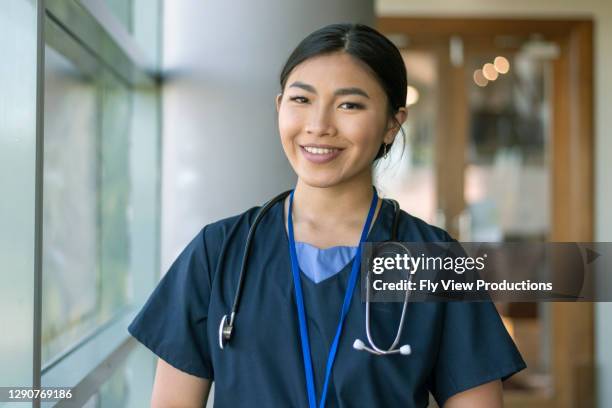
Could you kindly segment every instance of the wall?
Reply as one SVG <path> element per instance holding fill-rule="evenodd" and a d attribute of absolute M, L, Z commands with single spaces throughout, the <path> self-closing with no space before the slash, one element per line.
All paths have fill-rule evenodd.
<path fill-rule="evenodd" d="M 595 170 L 595 225 L 597 241 L 612 241 L 612 212 L 608 211 L 612 204 L 612 185 L 608 176 L 612 173 L 612 79 L 612 54 L 609 49 L 612 39 L 612 2 L 601 0 L 515 0 L 511 1 L 493 0 L 430 0 L 426 2 L 411 0 L 377 0 L 375 4 L 377 15 L 438 16 L 514 17 L 555 18 L 584 17 L 593 18 L 595 22 L 595 73 Z M 604 386 L 612 383 L 612 351 L 604 346 L 612 341 L 612 303 L 598 303 L 596 307 L 596 359 L 598 363 L 599 384 L 598 399 L 600 408 L 612 406 L 612 388 Z"/>
<path fill-rule="evenodd" d="M 278 193 L 293 186 L 296 178 L 281 148 L 276 123 L 275 96 L 279 91 L 278 78 L 282 65 L 292 50 L 306 34 L 329 23 L 344 21 L 373 23 L 373 0 L 308 0 L 218 1 L 172 0 L 164 3 L 164 69 L 166 77 L 163 92 L 162 114 L 163 120 L 162 272 L 204 224 L 241 212 L 252 206 L 259 205 Z"/>

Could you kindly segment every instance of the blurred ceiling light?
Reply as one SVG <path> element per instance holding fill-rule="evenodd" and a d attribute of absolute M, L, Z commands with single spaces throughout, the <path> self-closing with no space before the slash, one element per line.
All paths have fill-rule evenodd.
<path fill-rule="evenodd" d="M 488 81 L 483 74 L 483 72 L 481 69 L 477 69 L 474 73 L 473 78 L 475 83 L 480 87 L 485 87 L 488 83 Z"/>
<path fill-rule="evenodd" d="M 490 81 L 495 81 L 498 77 L 498 73 L 494 65 L 490 63 L 486 63 L 482 68 L 482 72 L 485 78 Z"/>
<path fill-rule="evenodd" d="M 411 86 L 408 86 L 407 89 L 406 105 L 409 106 L 416 104 L 418 101 L 420 96 L 418 91 L 415 87 Z"/>
<path fill-rule="evenodd" d="M 510 63 L 509 62 L 505 57 L 501 56 L 497 56 L 494 60 L 494 66 L 495 70 L 501 74 L 505 74 L 509 71 L 510 67 Z"/>

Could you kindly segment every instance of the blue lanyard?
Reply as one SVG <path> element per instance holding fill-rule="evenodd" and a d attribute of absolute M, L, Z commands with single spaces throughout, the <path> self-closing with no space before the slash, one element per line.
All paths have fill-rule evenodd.
<path fill-rule="evenodd" d="M 289 247 L 299 323 L 302 351 L 304 363 L 306 382 L 309 404 L 309 408 L 315 408 L 317 407 L 310 347 L 302 289 L 295 245 L 292 218 L 293 190 L 290 195 L 290 200 L 288 214 L 288 225 Z M 375 188 L 368 215 L 361 235 L 360 242 L 355 255 L 349 280 L 345 295 L 335 336 L 328 355 L 325 378 L 319 408 L 324 408 L 329 381 L 341 334 L 343 328 L 343 324 L 349 309 L 352 296 L 357 280 L 361 257 L 361 245 L 365 240 L 367 236 L 376 206 L 378 197 Z"/>

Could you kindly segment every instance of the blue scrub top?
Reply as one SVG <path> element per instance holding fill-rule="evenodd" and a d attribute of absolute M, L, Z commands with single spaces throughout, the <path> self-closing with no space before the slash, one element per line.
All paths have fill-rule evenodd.
<path fill-rule="evenodd" d="M 231 342 L 222 351 L 217 343 L 220 319 L 231 310 L 247 234 L 260 207 L 254 207 L 241 214 L 205 226 L 179 255 L 128 328 L 129 333 L 169 364 L 192 375 L 213 380 L 215 384 L 214 407 L 308 407 L 308 401 L 282 200 L 271 207 L 256 229 L 239 309 Z M 409 303 L 400 345 L 411 344 L 412 354 L 379 356 L 353 349 L 352 344 L 357 337 L 367 343 L 365 331 L 365 304 L 361 301 L 358 284 L 345 323 L 329 385 L 326 407 L 427 407 L 430 391 L 440 406 L 454 394 L 496 379 L 506 379 L 526 366 L 491 302 L 431 302 Z M 317 398 L 321 395 L 327 357 L 335 332 L 352 262 L 338 273 L 316 284 L 301 273 Z M 403 303 L 371 303 L 371 329 L 374 340 L 379 347 L 388 347 L 394 339 Z M 452 240 L 446 232 L 402 211 L 397 240 L 417 242 L 437 242 Z M 391 202 L 385 199 L 368 237 L 369 243 L 390 240 L 394 210 Z"/>

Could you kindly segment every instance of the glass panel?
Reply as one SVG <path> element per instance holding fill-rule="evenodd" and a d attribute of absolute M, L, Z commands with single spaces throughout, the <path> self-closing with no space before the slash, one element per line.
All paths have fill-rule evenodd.
<path fill-rule="evenodd" d="M 23 0 L 3 0 L 0 15 L 0 53 L 2 60 L 0 64 L 0 196 L 0 259 L 2 263 L 0 270 L 0 323 L 3 332 L 0 336 L 0 386 L 31 386 L 33 376 L 33 349 L 35 225 L 36 114 L 37 40 L 37 13 L 35 2 Z"/>
<path fill-rule="evenodd" d="M 396 199 L 404 210 L 435 225 L 440 220 L 436 212 L 437 202 L 435 187 L 435 170 L 434 161 L 437 108 L 437 62 L 433 53 L 428 51 L 402 50 L 408 76 L 407 104 L 409 113 L 403 128 L 406 135 L 406 143 L 403 143 L 402 133 L 398 134 L 387 159 L 381 159 L 376 171 L 376 184 L 383 195 Z"/>
<path fill-rule="evenodd" d="M 129 138 L 131 111 L 131 92 L 122 84 L 108 73 L 102 76 L 103 85 L 101 89 L 101 135 L 100 146 L 102 157 L 100 177 L 100 255 L 100 290 L 104 294 L 101 305 L 102 319 L 108 318 L 122 306 L 127 303 L 127 284 L 130 252 L 128 228 L 128 209 L 130 194 L 130 182 L 129 161 L 130 149 Z"/>
<path fill-rule="evenodd" d="M 132 182 L 130 205 L 128 209 L 128 215 L 130 231 L 130 267 L 129 280 L 127 284 L 128 296 L 133 305 L 142 305 L 155 286 L 159 276 L 159 235 L 160 193 L 159 189 L 161 175 L 159 125 L 158 115 L 159 93 L 156 88 L 135 88 L 133 94 L 133 100 L 130 145 L 130 171 Z"/>
<path fill-rule="evenodd" d="M 467 228 L 462 229 L 462 240 L 481 241 L 545 241 L 550 231 L 550 108 L 552 75 L 551 52 L 555 46 L 536 40 L 527 42 L 514 51 L 502 50 L 471 55 L 466 62 L 466 67 L 470 122 L 466 155 L 465 192 Z M 497 307 L 526 362 L 528 368 L 506 382 L 505 387 L 523 389 L 550 387 L 550 303 L 498 303 Z"/>
<path fill-rule="evenodd" d="M 82 406 L 85 408 L 126 408 L 150 406 L 150 400 L 154 376 L 154 369 L 157 358 L 147 349 L 143 347 L 137 347 L 129 355 L 124 364 L 115 371 L 112 375 L 88 401 Z M 142 375 L 143 372 L 149 375 Z"/>
<path fill-rule="evenodd" d="M 121 23 L 125 27 L 128 32 L 133 32 L 133 0 L 104 0 L 111 12 Z"/>
<path fill-rule="evenodd" d="M 88 322 L 90 328 L 94 325 L 97 305 L 100 301 L 97 283 L 97 259 L 98 245 L 97 228 L 98 150 L 96 142 L 97 124 L 96 86 L 92 79 L 83 75 L 63 56 L 47 45 L 45 52 L 45 134 L 43 234 L 43 303 L 43 362 L 66 346 L 64 341 L 53 342 L 62 334 L 66 335 L 70 330 L 83 331 L 83 322 Z"/>
<path fill-rule="evenodd" d="M 75 344 L 118 311 L 127 301 L 127 281 L 129 258 L 127 215 L 129 195 L 129 134 L 131 97 L 129 89 L 93 61 L 79 46 L 50 29 L 50 37 L 62 53 L 47 45 L 45 52 L 45 140 L 43 218 L 43 321 L 42 356 L 44 365 Z"/>
<path fill-rule="evenodd" d="M 121 31 L 125 30 L 125 37 L 131 36 L 137 45 L 138 49 L 143 52 L 146 57 L 146 63 L 152 66 L 143 68 L 159 69 L 160 65 L 160 38 L 161 12 L 161 5 L 160 0 L 81 0 L 88 8 L 96 10 L 96 17 L 113 20 L 105 28 L 110 31 Z M 120 38 L 124 37 L 118 32 L 110 33 Z M 120 42 L 121 47 L 130 46 Z"/>
<path fill-rule="evenodd" d="M 139 47 L 141 47 L 153 65 L 152 68 L 158 70 L 161 68 L 161 36 L 160 36 L 162 20 L 161 5 L 160 0 L 132 0 L 134 17 L 132 34 L 136 41 Z"/>

